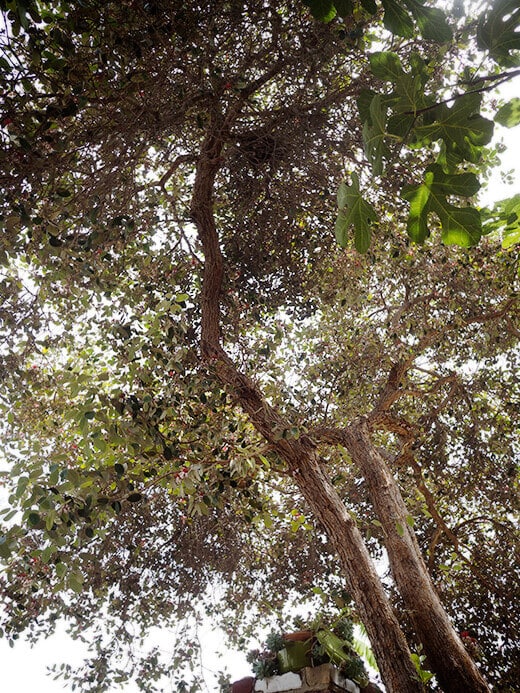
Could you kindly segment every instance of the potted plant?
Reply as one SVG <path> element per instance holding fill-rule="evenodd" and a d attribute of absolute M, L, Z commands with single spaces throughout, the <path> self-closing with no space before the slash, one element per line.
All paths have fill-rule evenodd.
<path fill-rule="evenodd" d="M 306 667 L 329 663 L 333 663 L 349 678 L 363 686 L 368 683 L 368 676 L 362 660 L 352 648 L 353 636 L 353 621 L 344 614 L 331 622 L 321 616 L 306 624 L 302 619 L 295 619 L 296 632 L 281 634 L 273 631 L 266 638 L 266 650 L 251 650 L 247 657 L 252 666 L 253 671 L 258 678 L 265 678 L 291 671 L 296 672 Z"/>
<path fill-rule="evenodd" d="M 257 649 L 253 649 L 248 652 L 246 659 L 251 665 L 252 670 L 258 679 L 262 679 L 270 677 L 280 673 L 278 663 L 277 652 L 270 649 L 261 650 Z"/>
<path fill-rule="evenodd" d="M 312 650 L 314 638 L 312 632 L 307 632 L 306 638 L 302 635 L 298 638 L 287 638 L 283 635 L 283 647 L 277 653 L 278 664 L 281 673 L 285 673 L 291 671 L 296 672 L 304 668 L 312 665 Z"/>

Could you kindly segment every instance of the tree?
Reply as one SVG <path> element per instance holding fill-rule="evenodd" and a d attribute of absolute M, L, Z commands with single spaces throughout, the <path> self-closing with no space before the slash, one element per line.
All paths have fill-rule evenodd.
<path fill-rule="evenodd" d="M 482 93 L 515 73 L 518 11 L 507 1 L 483 10 L 477 26 L 415 2 L 384 2 L 383 33 L 379 7 L 370 3 L 308 3 L 317 21 L 297 2 L 215 2 L 205 5 L 170 2 L 4 3 L 10 25 L 2 65 L 6 105 L 3 120 L 4 325 L 5 454 L 11 463 L 9 504 L 0 551 L 8 566 L 1 585 L 8 607 L 4 629 L 9 636 L 27 628 L 36 635 L 60 614 L 73 618 L 77 635 L 102 612 L 123 643 L 132 640 L 123 621 L 131 617 L 147 628 L 185 613 L 193 596 L 207 603 L 206 588 L 217 578 L 240 595 L 237 614 L 290 594 L 338 591 L 340 577 L 365 626 L 388 691 L 422 691 L 409 652 L 420 644 L 442 691 L 488 691 L 484 677 L 508 686 L 518 617 L 510 612 L 515 592 L 514 560 L 495 575 L 496 554 L 514 550 L 517 365 L 518 353 L 517 259 L 508 249 L 518 236 L 518 201 L 514 197 L 490 212 L 469 205 L 493 152 L 485 152 L 494 124 L 480 113 Z M 112 665 L 102 635 L 93 635 L 96 663 L 82 678 L 86 690 L 103 690 L 132 673 Z M 487 658 L 478 668 L 450 619 L 486 635 Z M 483 225 L 496 234 L 470 250 L 409 244 L 426 240 L 439 226 L 444 242 L 469 247 L 480 241 Z M 384 548 L 391 568 L 392 588 L 386 590 L 370 556 Z M 519 120 L 516 100 L 498 110 L 497 120 L 512 126 Z M 163 673 L 155 652 L 141 665 L 150 681 Z M 337 190 L 336 240 L 345 248 L 352 233 L 356 250 L 338 250 L 333 234 Z M 472 68 L 475 51 L 482 51 L 481 68 Z M 504 250 L 497 246 L 496 229 L 503 228 Z M 228 613 L 227 602 L 207 609 Z"/>

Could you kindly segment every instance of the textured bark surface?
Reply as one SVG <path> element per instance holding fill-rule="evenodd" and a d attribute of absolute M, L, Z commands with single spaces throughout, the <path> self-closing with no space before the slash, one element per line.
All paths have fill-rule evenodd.
<path fill-rule="evenodd" d="M 289 471 L 317 521 L 321 525 L 338 554 L 347 585 L 366 628 L 388 693 L 418 693 L 424 688 L 417 679 L 407 643 L 356 524 L 327 477 L 317 451 L 315 440 L 309 436 L 287 439 L 279 434 L 291 426 L 265 399 L 256 384 L 240 372 L 222 348 L 220 336 L 220 298 L 223 273 L 223 260 L 213 213 L 213 186 L 226 136 L 233 122 L 233 113 L 224 118 L 215 117 L 202 148 L 198 163 L 191 209 L 205 256 L 205 264 L 202 291 L 202 313 L 201 346 L 202 354 L 224 387 L 249 417 L 256 429 L 272 446 L 286 463 Z M 444 690 L 450 693 L 480 693 L 489 690 L 454 632 L 431 584 L 412 532 L 406 523 L 406 508 L 395 482 L 382 458 L 372 446 L 366 425 L 361 423 L 341 435 L 350 453 L 365 475 L 375 509 L 388 537 L 387 547 L 393 573 L 406 607 L 413 613 L 414 622 L 432 668 L 438 676 Z M 402 537 L 397 525 L 404 529 Z"/>
<path fill-rule="evenodd" d="M 367 484 L 374 509 L 385 531 L 385 542 L 393 577 L 422 644 L 430 666 L 435 672 L 439 683 L 446 693 L 458 693 L 462 691 L 484 692 L 489 690 L 478 669 L 453 628 L 435 590 L 422 557 L 414 534 L 407 522 L 407 509 L 395 480 L 383 458 L 372 443 L 366 423 L 360 422 L 351 428 L 345 439 L 345 444 L 353 460 L 360 468 Z"/>
<path fill-rule="evenodd" d="M 367 630 L 388 691 L 422 691 L 423 687 L 415 680 L 415 669 L 411 661 L 408 646 L 357 526 L 326 475 L 317 455 L 311 452 L 307 454 L 300 454 L 293 472 L 293 477 L 314 516 L 324 529 L 339 557 L 348 588 L 355 602 Z"/>

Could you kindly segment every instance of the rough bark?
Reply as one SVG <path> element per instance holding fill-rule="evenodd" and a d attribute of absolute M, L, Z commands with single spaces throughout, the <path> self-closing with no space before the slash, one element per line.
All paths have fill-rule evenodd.
<path fill-rule="evenodd" d="M 293 478 L 313 514 L 328 536 L 338 555 L 347 585 L 365 625 L 386 687 L 388 691 L 422 691 L 423 687 L 416 679 L 415 667 L 411 661 L 408 646 L 379 577 L 355 522 L 348 512 L 323 470 L 323 465 L 316 454 L 299 454 L 298 467 L 293 470 Z"/>
<path fill-rule="evenodd" d="M 481 693 L 489 690 L 478 669 L 453 628 L 435 590 L 422 557 L 413 531 L 407 522 L 408 511 L 395 480 L 385 461 L 371 441 L 367 423 L 360 420 L 348 430 L 344 441 L 353 461 L 363 473 L 374 509 L 385 531 L 385 542 L 392 574 L 428 660 L 428 665 L 436 674 L 439 684 L 446 693 L 459 693 L 463 691 Z"/>
<path fill-rule="evenodd" d="M 347 585 L 366 628 L 388 693 L 419 693 L 424 687 L 417 681 L 415 668 L 410 658 L 409 648 L 358 528 L 323 470 L 324 465 L 317 454 L 314 442 L 307 436 L 292 440 L 280 439 L 278 434 L 290 425 L 266 402 L 258 388 L 249 378 L 239 372 L 220 346 L 204 342 L 206 351 L 221 382 L 246 412 L 255 427 L 271 444 L 285 461 L 292 476 L 318 523 L 322 526 L 338 555 Z"/>
<path fill-rule="evenodd" d="M 201 347 L 203 357 L 210 363 L 216 376 L 246 413 L 257 430 L 279 453 L 318 522 L 322 525 L 339 557 L 348 587 L 369 635 L 384 682 L 390 693 L 416 693 L 424 689 L 417 679 L 407 643 L 357 526 L 325 474 L 313 440 L 308 435 L 297 439 L 283 438 L 280 433 L 291 426 L 265 399 L 257 386 L 246 376 L 240 372 L 222 348 L 220 336 L 220 297 L 223 273 L 223 261 L 213 213 L 213 189 L 225 138 L 233 121 L 232 114 L 215 122 L 203 144 L 197 167 L 191 210 L 203 249 L 205 261 L 201 300 L 202 308 Z M 488 689 L 454 633 L 439 601 L 432 598 L 435 594 L 419 555 L 412 533 L 407 527 L 405 531 L 407 551 L 403 552 L 394 536 L 389 546 L 394 574 L 407 608 L 412 609 L 421 635 L 432 640 L 425 648 L 430 657 L 432 669 L 437 673 L 446 691 L 482 692 Z M 406 528 L 406 510 L 396 485 L 390 484 L 389 473 L 382 459 L 360 452 L 365 440 L 357 427 L 348 439 L 352 453 L 365 474 L 372 492 L 376 512 L 395 528 L 397 516 Z M 442 636 L 438 637 L 432 632 L 436 623 L 442 624 Z M 436 606 L 431 618 L 427 613 L 430 603 Z M 378 483 L 383 483 L 382 493 L 375 492 Z M 449 642 L 449 651 L 445 657 L 445 642 Z M 414 586 L 415 578 L 422 580 Z M 375 467 L 383 465 L 378 473 Z"/>

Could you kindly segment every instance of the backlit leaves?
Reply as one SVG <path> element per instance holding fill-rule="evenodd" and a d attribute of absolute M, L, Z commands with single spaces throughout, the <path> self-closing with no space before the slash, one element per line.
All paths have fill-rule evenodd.
<path fill-rule="evenodd" d="M 495 116 L 494 120 L 501 125 L 508 128 L 514 127 L 520 123 L 520 98 L 515 97 L 500 108 Z"/>
<path fill-rule="evenodd" d="M 452 32 L 446 20 L 446 16 L 442 10 L 422 4 L 416 0 L 405 0 L 405 3 L 416 21 L 419 28 L 420 32 L 425 39 L 440 43 L 444 43 L 450 41 L 452 37 Z"/>
<path fill-rule="evenodd" d="M 424 143 L 442 139 L 449 154 L 455 154 L 459 160 L 466 160 L 476 163 L 480 159 L 482 146 L 489 143 L 493 134 L 493 122 L 483 117 L 479 113 L 481 98 L 479 94 L 469 94 L 457 99 L 452 107 L 442 104 L 437 107 L 433 112 L 435 120 L 430 124 L 420 126 L 415 129 L 416 136 Z"/>
<path fill-rule="evenodd" d="M 427 167 L 423 184 L 403 188 L 402 196 L 410 203 L 410 214 L 407 224 L 408 235 L 416 242 L 423 242 L 428 236 L 432 212 L 441 222 L 443 243 L 467 246 L 476 244 L 482 234 L 480 213 L 470 206 L 458 207 L 449 200 L 451 196 L 471 198 L 481 187 L 474 173 L 458 173 L 459 165 L 468 160 L 475 164 L 480 161 L 483 147 L 491 141 L 494 123 L 480 114 L 481 95 L 476 93 L 458 96 L 450 107 L 446 102 L 435 104 L 425 90 L 430 76 L 427 64 L 418 54 L 412 54 L 409 59 L 410 70 L 405 70 L 399 56 L 392 52 L 377 52 L 370 55 L 370 68 L 375 77 L 392 85 L 389 93 L 377 94 L 373 91 L 364 90 L 358 98 L 358 108 L 363 124 L 363 137 L 365 154 L 375 176 L 383 175 L 384 164 L 391 165 L 392 159 L 397 162 L 403 146 L 428 149 L 437 153 L 437 164 Z M 515 122 L 517 118 L 515 100 L 498 116 L 506 122 Z M 338 238 L 343 239 L 347 221 L 340 214 L 336 228 Z M 366 233 L 362 233 L 358 223 L 358 231 L 366 240 Z"/>
<path fill-rule="evenodd" d="M 387 29 L 393 33 L 406 38 L 413 36 L 414 32 L 414 24 L 409 12 L 399 3 L 394 0 L 381 0 L 385 11 L 384 16 L 384 24 Z"/>
<path fill-rule="evenodd" d="M 520 49 L 520 9 L 517 0 L 496 0 L 488 12 L 480 19 L 477 36 L 480 49 L 488 51 L 490 56 L 500 64 L 506 66 L 518 65 L 520 61 L 518 53 Z"/>
<path fill-rule="evenodd" d="M 446 174 L 438 164 L 433 164 L 426 169 L 423 183 L 415 186 L 406 186 L 403 190 L 402 195 L 410 204 L 410 208 L 408 224 L 408 233 L 411 239 L 419 243 L 424 242 L 430 233 L 430 215 L 435 213 L 441 224 L 443 242 L 449 245 L 454 244 L 466 247 L 474 245 L 478 242 L 482 234 L 482 227 L 480 213 L 472 207 L 460 207 L 453 204 L 449 201 L 450 196 L 463 197 L 472 197 L 479 189 L 480 185 L 476 176 L 472 173 L 456 174 Z"/>
<path fill-rule="evenodd" d="M 384 81 L 392 82 L 394 89 L 387 97 L 392 107 L 392 111 L 396 114 L 416 115 L 417 111 L 431 104 L 425 98 L 424 87 L 429 77 L 426 64 L 419 54 L 413 53 L 409 58 L 410 68 L 409 72 L 404 70 L 400 57 L 392 52 L 374 52 L 369 57 L 371 70 L 374 76 Z"/>
<path fill-rule="evenodd" d="M 490 210 L 483 210 L 483 234 L 489 234 L 496 231 L 502 234 L 502 245 L 506 249 L 520 243 L 520 193 L 511 198 L 503 200 L 495 204 L 494 208 Z"/>
<path fill-rule="evenodd" d="M 415 32 L 414 19 L 422 36 L 426 39 L 442 43 L 449 41 L 452 37 L 452 33 L 445 16 L 441 10 L 429 7 L 414 0 L 406 0 L 402 3 L 391 0 L 381 0 L 385 10 L 384 19 L 385 27 L 394 34 L 407 38 L 412 37 Z"/>
<path fill-rule="evenodd" d="M 416 32 L 416 25 L 421 35 L 426 39 L 441 43 L 449 41 L 453 36 L 443 11 L 423 4 L 416 0 L 405 0 L 401 3 L 394 0 L 380 0 L 384 10 L 384 25 L 391 33 L 410 39 Z M 360 0 L 360 2 L 353 2 L 349 0 L 304 0 L 305 4 L 316 19 L 326 22 L 331 21 L 337 14 L 341 17 L 351 16 L 361 8 L 370 15 L 375 15 L 379 9 L 377 3 L 373 0 Z"/>
<path fill-rule="evenodd" d="M 334 0 L 304 0 L 304 4 L 309 8 L 314 18 L 321 21 L 328 22 L 332 20 L 336 15 L 337 11 L 335 5 Z"/>
<path fill-rule="evenodd" d="M 370 246 L 371 232 L 371 227 L 378 217 L 371 204 L 362 197 L 359 190 L 359 181 L 356 174 L 351 175 L 352 182 L 350 186 L 345 183 L 341 183 L 338 192 L 338 203 L 339 211 L 336 222 L 335 231 L 337 242 L 342 247 L 346 247 L 348 243 L 348 232 L 353 226 L 354 230 L 354 241 L 356 249 L 362 253 L 366 252 Z"/>

